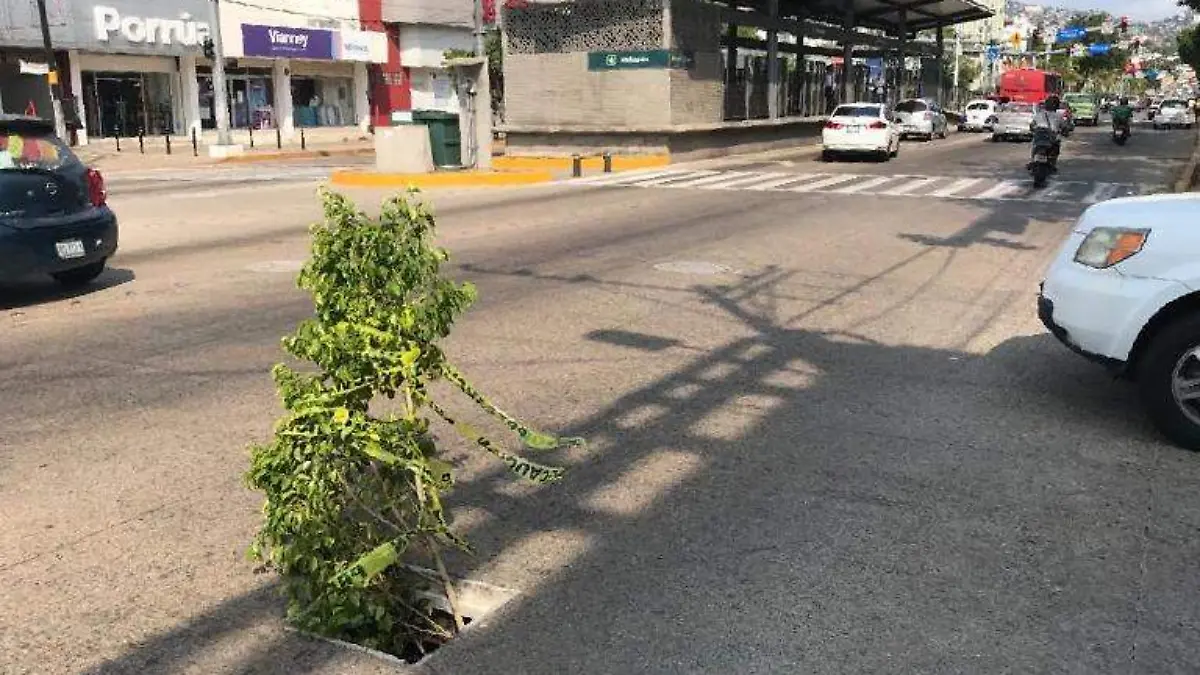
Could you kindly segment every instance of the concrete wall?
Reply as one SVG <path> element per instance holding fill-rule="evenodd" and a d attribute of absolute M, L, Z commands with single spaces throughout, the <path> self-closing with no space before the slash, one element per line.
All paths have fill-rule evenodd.
<path fill-rule="evenodd" d="M 474 9 L 473 0 L 382 0 L 383 21 L 391 23 L 428 24 L 454 26 L 471 29 L 474 25 Z"/>
<path fill-rule="evenodd" d="M 471 31 L 457 28 L 421 25 L 402 25 L 400 29 L 400 62 L 406 67 L 442 68 L 447 50 L 456 50 L 475 51 L 475 41 Z"/>
<path fill-rule="evenodd" d="M 504 66 L 506 123 L 511 126 L 570 126 L 661 127 L 671 124 L 671 92 L 669 71 L 656 69 L 589 72 L 587 65 L 587 52 L 575 52 L 563 54 L 506 54 Z"/>
<path fill-rule="evenodd" d="M 719 10 L 710 4 L 689 0 L 671 0 L 667 17 L 669 47 L 694 54 L 695 62 L 692 68 L 685 70 L 678 69 L 670 71 L 671 103 L 671 121 L 676 124 L 717 123 L 724 119 L 724 68 L 720 41 L 722 29 Z"/>

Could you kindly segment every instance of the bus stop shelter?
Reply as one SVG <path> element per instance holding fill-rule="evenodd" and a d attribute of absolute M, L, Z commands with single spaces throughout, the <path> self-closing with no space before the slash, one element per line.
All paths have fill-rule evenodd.
<path fill-rule="evenodd" d="M 889 99 L 944 90 L 941 62 L 944 53 L 943 28 L 991 16 L 991 11 L 971 0 L 526 0 L 503 9 L 504 57 L 504 129 L 510 154 L 589 154 L 604 151 L 627 154 L 669 154 L 687 157 L 717 156 L 731 151 L 780 147 L 817 132 L 830 103 L 864 96 L 869 75 L 891 81 L 884 89 Z M 914 86 L 909 62 L 932 64 L 933 69 Z"/>

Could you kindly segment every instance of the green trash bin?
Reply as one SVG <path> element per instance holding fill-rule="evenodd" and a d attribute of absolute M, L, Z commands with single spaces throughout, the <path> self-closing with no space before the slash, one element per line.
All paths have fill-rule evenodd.
<path fill-rule="evenodd" d="M 413 111 L 413 122 L 424 125 L 428 127 L 434 164 L 438 166 L 461 166 L 461 142 L 458 115 L 439 111 Z"/>

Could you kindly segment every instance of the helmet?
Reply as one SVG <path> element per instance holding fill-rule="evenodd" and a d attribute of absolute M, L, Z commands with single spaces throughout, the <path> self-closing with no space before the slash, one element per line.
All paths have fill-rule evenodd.
<path fill-rule="evenodd" d="M 1060 106 L 1060 102 L 1058 96 L 1052 95 L 1046 98 L 1043 104 L 1043 107 L 1045 110 L 1052 111 L 1058 110 Z"/>

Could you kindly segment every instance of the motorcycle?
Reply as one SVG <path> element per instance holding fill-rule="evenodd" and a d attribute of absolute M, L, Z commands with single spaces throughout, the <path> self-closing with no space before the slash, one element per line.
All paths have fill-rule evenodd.
<path fill-rule="evenodd" d="M 1120 146 L 1124 146 L 1130 137 L 1131 131 L 1128 123 L 1119 123 L 1114 123 L 1112 134 L 1112 138 L 1115 143 Z"/>
<path fill-rule="evenodd" d="M 1033 156 L 1027 167 L 1033 179 L 1034 188 L 1041 188 L 1045 186 L 1050 175 L 1056 172 L 1057 154 L 1055 147 L 1054 133 L 1046 129 L 1037 129 L 1034 134 L 1033 147 Z"/>

